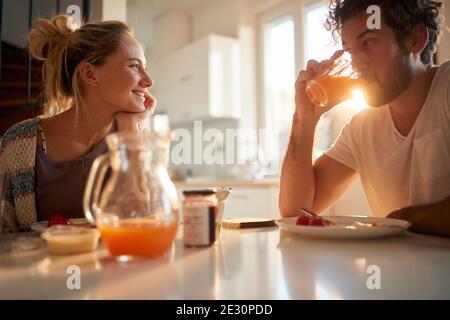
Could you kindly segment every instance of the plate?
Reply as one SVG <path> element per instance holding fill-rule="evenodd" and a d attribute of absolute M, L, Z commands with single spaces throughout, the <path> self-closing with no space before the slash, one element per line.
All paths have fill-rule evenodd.
<path fill-rule="evenodd" d="M 293 233 L 308 237 L 338 239 L 376 238 L 389 236 L 401 233 L 408 229 L 411 225 L 411 223 L 407 221 L 397 219 L 372 217 L 352 216 L 327 216 L 326 219 L 334 223 L 334 225 L 319 227 L 321 226 L 308 226 L 296 225 L 297 217 L 285 218 L 277 220 L 276 223 L 283 229 Z M 378 224 L 377 226 L 365 225 L 363 224 L 374 224 L 372 223 Z M 354 225 L 356 223 L 361 223 Z"/>
<path fill-rule="evenodd" d="M 42 222 L 38 222 L 34 223 L 30 226 L 31 230 L 35 231 L 36 232 L 41 233 L 47 229 L 48 227 L 48 221 L 40 221 Z M 89 223 L 86 218 L 71 218 L 70 221 L 72 223 L 70 224 L 75 226 L 85 224 L 89 224 Z"/>

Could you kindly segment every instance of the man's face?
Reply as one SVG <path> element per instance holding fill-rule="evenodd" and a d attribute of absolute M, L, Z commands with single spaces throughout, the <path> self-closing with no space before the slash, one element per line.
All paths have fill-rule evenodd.
<path fill-rule="evenodd" d="M 368 15 L 361 13 L 344 22 L 342 28 L 341 33 L 343 48 L 351 54 L 353 66 L 362 73 L 362 77 L 369 82 L 363 90 L 367 104 L 373 107 L 379 107 L 387 104 L 394 100 L 397 96 L 407 88 L 412 78 L 412 66 L 405 48 L 401 48 L 394 33 L 393 29 L 382 22 L 380 30 L 369 30 L 367 27 L 367 21 Z"/>

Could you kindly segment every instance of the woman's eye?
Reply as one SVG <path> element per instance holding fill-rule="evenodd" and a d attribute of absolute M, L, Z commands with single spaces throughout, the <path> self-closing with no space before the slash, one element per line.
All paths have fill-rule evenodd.
<path fill-rule="evenodd" d="M 134 67 L 139 68 L 139 64 L 134 64 L 130 65 L 130 67 Z"/>

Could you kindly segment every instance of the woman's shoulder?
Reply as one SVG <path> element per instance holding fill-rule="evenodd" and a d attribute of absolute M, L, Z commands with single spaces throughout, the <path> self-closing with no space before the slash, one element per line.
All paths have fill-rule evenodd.
<path fill-rule="evenodd" d="M 37 133 L 37 129 L 39 122 L 43 117 L 39 116 L 31 119 L 24 120 L 15 124 L 6 131 L 2 138 L 0 146 L 0 154 L 4 152 L 11 144 L 13 142 L 19 142 L 20 146 L 27 142 L 32 143 L 36 137 Z M 17 143 L 12 144 L 17 146 Z"/>
<path fill-rule="evenodd" d="M 3 149 L 13 141 L 30 139 L 35 137 L 37 133 L 37 128 L 41 117 L 37 117 L 30 119 L 24 120 L 15 124 L 7 130 L 2 138 L 1 148 Z"/>

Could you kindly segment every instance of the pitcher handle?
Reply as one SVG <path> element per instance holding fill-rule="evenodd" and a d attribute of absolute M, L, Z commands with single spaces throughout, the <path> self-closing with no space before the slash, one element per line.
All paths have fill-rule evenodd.
<path fill-rule="evenodd" d="M 91 224 L 95 224 L 95 214 L 97 210 L 98 202 L 100 195 L 101 187 L 107 170 L 110 166 L 110 158 L 109 154 L 103 154 L 96 158 L 93 163 L 89 173 L 88 178 L 84 192 L 83 199 L 83 208 L 87 219 Z"/>

